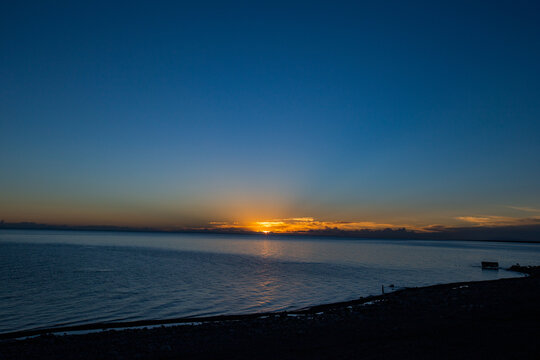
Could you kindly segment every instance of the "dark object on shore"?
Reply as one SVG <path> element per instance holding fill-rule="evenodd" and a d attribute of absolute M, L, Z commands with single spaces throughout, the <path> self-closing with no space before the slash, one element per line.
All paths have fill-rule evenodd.
<path fill-rule="evenodd" d="M 482 264 L 482 269 L 491 270 L 497 270 L 499 269 L 499 265 L 498 262 L 494 262 L 482 261 L 481 266 Z"/>
<path fill-rule="evenodd" d="M 508 270 L 522 273 L 527 274 L 533 276 L 540 276 L 540 266 L 522 266 L 518 264 L 516 264 L 511 266 Z"/>

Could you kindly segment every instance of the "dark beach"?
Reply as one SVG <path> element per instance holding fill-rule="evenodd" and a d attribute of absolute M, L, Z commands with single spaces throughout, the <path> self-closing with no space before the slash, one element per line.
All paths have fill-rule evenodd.
<path fill-rule="evenodd" d="M 224 317 L 217 321 L 206 321 L 196 325 L 188 325 L 103 331 L 78 335 L 44 335 L 21 340 L 5 339 L 0 342 L 0 359 L 101 359 L 105 358 L 124 359 L 176 358 L 197 359 L 223 358 L 232 359 L 287 359 L 310 358 L 332 359 L 337 358 L 385 359 L 389 358 L 412 359 L 424 358 L 453 359 L 538 359 L 540 354 L 540 272 L 538 267 L 530 268 L 515 269 L 527 273 L 528 277 L 477 282 L 448 284 L 406 289 L 383 295 L 365 298 L 349 302 L 323 305 L 300 311 L 238 317 Z"/>

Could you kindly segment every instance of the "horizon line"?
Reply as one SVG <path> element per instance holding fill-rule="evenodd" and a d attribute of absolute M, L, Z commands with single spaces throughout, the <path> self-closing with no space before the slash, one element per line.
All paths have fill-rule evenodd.
<path fill-rule="evenodd" d="M 264 232 L 238 228 L 183 228 L 175 229 L 111 225 L 76 225 L 39 223 L 26 221 L 20 222 L 5 222 L 0 219 L 0 230 L 48 230 L 71 231 L 101 231 L 120 232 L 198 234 L 244 235 L 308 237 L 317 237 L 386 240 L 411 240 L 482 241 L 507 242 L 540 243 L 540 225 L 516 225 L 484 227 L 448 227 L 440 228 L 436 231 L 427 233 L 405 228 L 395 228 L 347 230 L 332 228 L 291 232 L 276 232 L 268 231 Z"/>

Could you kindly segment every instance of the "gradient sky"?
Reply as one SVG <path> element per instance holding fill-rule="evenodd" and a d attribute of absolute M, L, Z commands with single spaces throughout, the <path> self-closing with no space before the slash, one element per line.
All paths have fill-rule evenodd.
<path fill-rule="evenodd" d="M 477 2 L 467 1 L 301 2 L 59 1 L 1 1 L 0 14 L 0 219 L 65 224 L 106 224 L 171 228 L 192 227 L 246 226 L 263 221 L 323 226 L 350 223 L 344 227 L 427 226 L 435 224 L 450 226 L 521 223 L 540 218 L 540 3 L 536 1 Z"/>

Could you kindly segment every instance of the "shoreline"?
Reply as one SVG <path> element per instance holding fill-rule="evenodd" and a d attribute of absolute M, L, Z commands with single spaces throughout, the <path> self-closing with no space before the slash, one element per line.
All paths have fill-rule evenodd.
<path fill-rule="evenodd" d="M 214 358 L 357 358 L 360 353 L 366 358 L 384 358 L 395 356 L 407 359 L 441 357 L 441 350 L 450 358 L 472 358 L 471 354 L 487 354 L 492 358 L 537 358 L 540 353 L 536 346 L 540 331 L 540 267 L 513 267 L 509 270 L 526 273 L 531 276 L 483 281 L 463 282 L 402 289 L 382 295 L 372 296 L 350 301 L 319 305 L 293 311 L 212 317 L 183 319 L 184 324 L 146 328 L 125 328 L 115 331 L 108 323 L 105 331 L 82 334 L 56 335 L 46 334 L 22 340 L 6 339 L 0 342 L 0 359 L 41 358 L 49 359 L 66 358 L 172 358 L 183 357 L 199 359 Z M 412 353 L 404 356 L 404 349 Z"/>
<path fill-rule="evenodd" d="M 496 280 L 485 280 L 437 284 L 419 287 L 407 287 L 394 290 L 385 294 L 377 295 L 371 295 L 352 300 L 320 304 L 298 309 L 286 311 L 275 311 L 256 313 L 224 315 L 205 316 L 199 317 L 184 317 L 165 319 L 150 319 L 129 321 L 107 322 L 103 322 L 66 326 L 50 327 L 46 328 L 22 330 L 4 333 L 0 333 L 0 341 L 12 339 L 20 339 L 44 335 L 62 335 L 66 333 L 76 332 L 80 334 L 95 332 L 122 329 L 118 331 L 135 328 L 154 327 L 163 325 L 174 326 L 181 326 L 187 324 L 235 321 L 248 320 L 273 316 L 284 316 L 307 315 L 339 307 L 364 305 L 364 304 L 385 299 L 388 295 L 395 294 L 412 289 L 424 289 L 453 286 L 461 286 L 490 281 L 496 281 L 504 279 L 498 279 Z M 533 275 L 539 272 L 538 267 L 514 266 L 510 268 L 500 270 L 512 271 L 518 273 L 529 275 Z"/>

